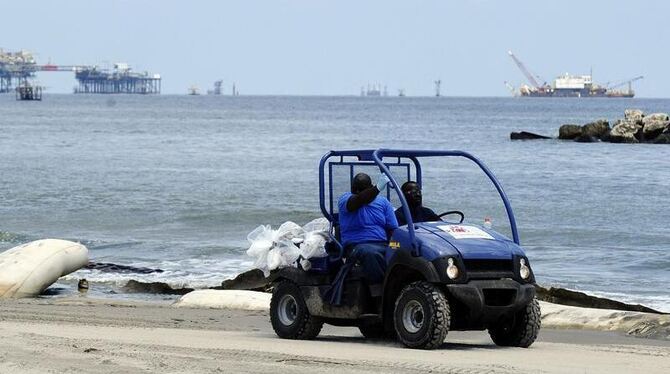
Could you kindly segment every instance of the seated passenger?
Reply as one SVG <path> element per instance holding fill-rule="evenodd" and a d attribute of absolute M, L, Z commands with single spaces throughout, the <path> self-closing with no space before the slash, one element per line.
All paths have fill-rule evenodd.
<path fill-rule="evenodd" d="M 380 284 L 384 278 L 386 264 L 384 255 L 388 247 L 388 239 L 390 235 L 398 226 L 391 204 L 385 197 L 379 195 L 389 182 L 388 178 L 383 173 L 379 179 L 376 186 L 372 185 L 370 177 L 364 173 L 358 173 L 352 181 L 351 191 L 344 194 L 339 198 L 338 207 L 341 241 L 349 258 L 360 261 L 370 285 Z"/>
<path fill-rule="evenodd" d="M 421 188 L 416 181 L 407 181 L 401 186 L 401 190 L 408 204 L 411 216 L 414 223 L 434 221 L 439 221 L 441 220 L 437 214 L 430 209 L 422 206 L 422 197 Z M 399 225 L 404 225 L 408 224 L 403 211 L 402 206 L 395 210 L 395 215 Z"/>

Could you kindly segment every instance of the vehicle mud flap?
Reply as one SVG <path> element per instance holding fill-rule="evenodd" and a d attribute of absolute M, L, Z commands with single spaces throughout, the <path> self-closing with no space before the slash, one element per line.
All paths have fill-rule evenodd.
<path fill-rule="evenodd" d="M 345 279 L 353 267 L 355 262 L 354 261 L 350 261 L 341 266 L 336 276 L 330 286 L 325 289 L 322 294 L 324 301 L 332 305 L 339 306 L 342 302 L 342 297 Z"/>

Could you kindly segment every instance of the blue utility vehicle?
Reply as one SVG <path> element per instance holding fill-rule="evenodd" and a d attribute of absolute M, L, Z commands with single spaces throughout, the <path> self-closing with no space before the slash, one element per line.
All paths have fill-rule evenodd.
<path fill-rule="evenodd" d="M 318 335 L 324 323 L 339 326 L 357 326 L 366 338 L 396 338 L 409 348 L 432 349 L 443 344 L 449 330 L 487 330 L 495 344 L 502 346 L 529 347 L 536 339 L 540 326 L 540 308 L 535 296 L 535 278 L 528 259 L 520 245 L 515 218 L 509 201 L 496 177 L 479 159 L 468 153 L 460 151 L 439 151 L 378 149 L 367 150 L 329 151 L 321 160 L 319 166 L 319 191 L 321 212 L 331 223 L 328 257 L 310 259 L 310 268 L 306 270 L 299 266 L 281 269 L 276 273 L 270 313 L 272 326 L 279 337 L 291 339 L 313 339 Z M 339 195 L 349 189 L 353 178 L 358 172 L 383 173 L 390 179 L 392 188 L 387 190 L 386 196 L 400 203 L 408 223 L 393 231 L 385 258 L 387 264 L 383 288 L 369 286 L 360 266 L 353 265 L 341 285 L 341 297 L 336 304 L 324 296 L 333 289 L 334 280 L 347 260 L 346 251 L 339 243 L 337 201 Z M 486 226 L 464 222 L 465 215 L 458 210 L 441 214 L 443 221 L 414 223 L 408 205 L 399 187 L 404 181 L 413 180 L 422 185 L 422 169 L 419 160 L 437 157 L 458 157 L 471 160 L 485 173 L 502 199 L 511 230 L 511 239 Z M 453 215 L 456 220 L 445 220 Z"/>

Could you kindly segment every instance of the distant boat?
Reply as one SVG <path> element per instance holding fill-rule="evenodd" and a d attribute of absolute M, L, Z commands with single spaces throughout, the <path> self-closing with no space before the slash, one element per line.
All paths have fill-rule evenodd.
<path fill-rule="evenodd" d="M 569 73 L 556 77 L 551 85 L 546 82 L 540 84 L 543 80 L 537 76 L 532 74 L 520 60 L 510 51 L 507 51 L 509 55 L 526 78 L 529 84 L 522 85 L 517 92 L 512 86 L 505 82 L 508 88 L 514 96 L 529 97 L 577 97 L 581 98 L 594 97 L 621 98 L 631 98 L 636 95 L 632 88 L 632 83 L 645 77 L 640 76 L 625 80 L 612 85 L 608 83 L 604 85 L 599 85 L 594 82 L 592 74 L 584 75 L 570 75 Z M 628 86 L 628 90 L 618 90 L 618 88 L 626 85 Z"/>
<path fill-rule="evenodd" d="M 200 91 L 198 87 L 196 85 L 192 85 L 188 90 L 188 95 L 200 95 Z"/>

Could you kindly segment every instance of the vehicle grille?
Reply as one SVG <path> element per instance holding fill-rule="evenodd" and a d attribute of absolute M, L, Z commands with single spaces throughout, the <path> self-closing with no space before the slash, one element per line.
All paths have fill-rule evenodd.
<path fill-rule="evenodd" d="M 489 260 L 469 259 L 465 259 L 464 262 L 467 271 L 473 271 L 477 272 L 488 271 L 513 271 L 513 264 L 512 260 Z"/>
<path fill-rule="evenodd" d="M 474 279 L 493 279 L 511 277 L 513 276 L 513 260 L 491 260 L 469 259 L 465 259 L 464 264 L 469 278 Z"/>

